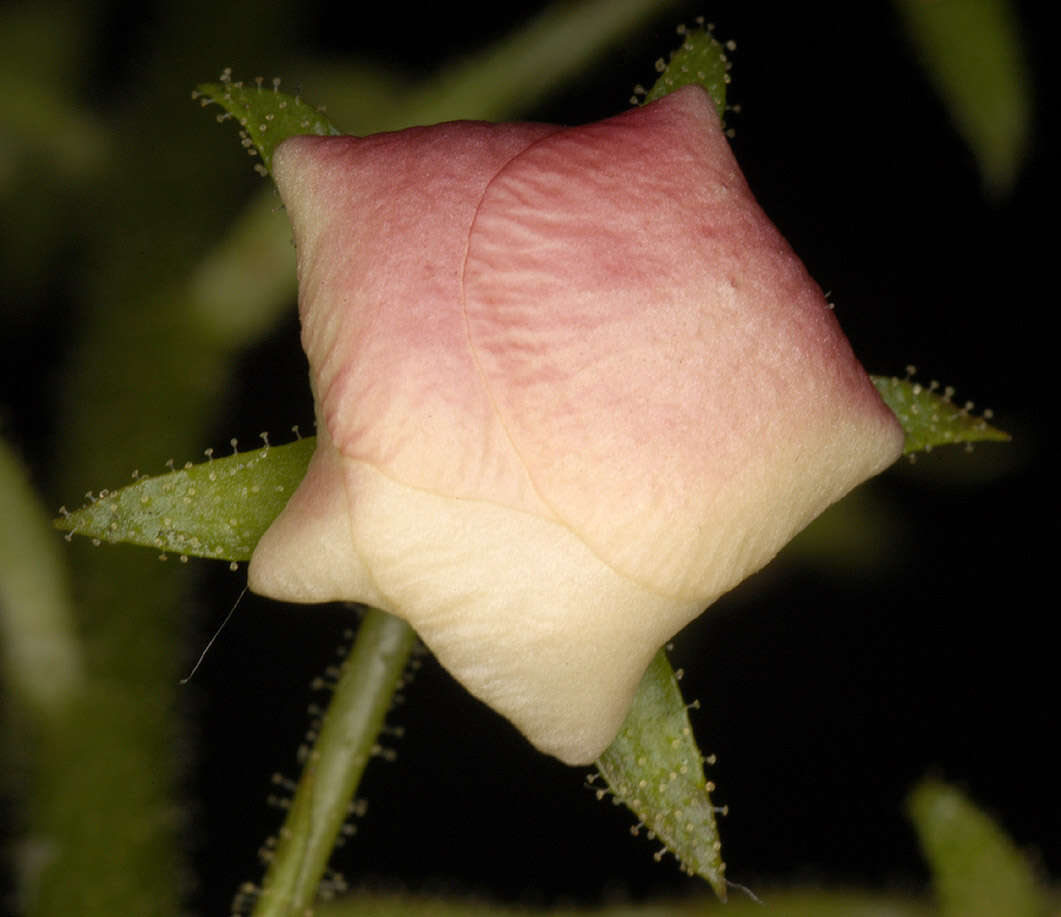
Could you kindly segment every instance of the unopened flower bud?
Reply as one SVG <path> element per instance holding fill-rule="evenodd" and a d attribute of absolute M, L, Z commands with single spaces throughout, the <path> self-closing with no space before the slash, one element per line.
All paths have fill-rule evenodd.
<path fill-rule="evenodd" d="M 366 137 L 293 137 L 278 148 L 272 166 L 297 242 L 302 333 L 317 411 L 318 445 L 305 480 L 255 550 L 249 571 L 252 590 L 294 602 L 360 601 L 407 619 L 442 663 L 473 693 L 511 720 L 538 748 L 572 764 L 592 761 L 612 741 L 647 664 L 660 646 L 720 595 L 757 570 L 823 509 L 900 456 L 904 434 L 861 368 L 817 285 L 757 205 L 730 151 L 714 107 L 703 91 L 690 86 L 649 105 L 585 127 L 459 122 Z"/>

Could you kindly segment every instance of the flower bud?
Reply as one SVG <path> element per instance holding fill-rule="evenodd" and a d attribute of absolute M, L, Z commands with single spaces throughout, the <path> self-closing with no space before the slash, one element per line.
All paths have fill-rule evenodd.
<path fill-rule="evenodd" d="M 688 87 L 644 107 L 583 127 L 457 122 L 365 137 L 296 137 L 278 147 L 272 166 L 297 244 L 301 323 L 317 414 L 318 442 L 307 476 L 251 557 L 251 589 L 293 602 L 359 601 L 406 618 L 447 669 L 473 693 L 512 721 L 537 747 L 569 763 L 589 763 L 611 742 L 653 653 L 711 602 L 762 566 L 819 512 L 900 456 L 904 433 L 856 360 L 820 290 L 756 203 L 730 151 L 712 102 L 700 88 Z"/>

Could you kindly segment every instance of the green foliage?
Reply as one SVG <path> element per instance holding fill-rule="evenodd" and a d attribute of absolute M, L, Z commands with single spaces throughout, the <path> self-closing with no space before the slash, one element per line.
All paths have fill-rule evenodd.
<path fill-rule="evenodd" d="M 930 865 L 941 917 L 1044 917 L 1048 909 L 1044 892 L 1039 888 L 1029 863 L 999 826 L 956 789 L 936 780 L 925 780 L 915 788 L 908 800 L 908 811 L 917 831 L 923 852 Z"/>
<path fill-rule="evenodd" d="M 698 874 L 706 879 L 721 900 L 726 900 L 726 883 L 714 808 L 709 795 L 714 786 L 705 779 L 702 755 L 694 740 L 685 704 L 665 652 L 661 650 L 647 669 L 623 725 L 613 742 L 596 763 L 614 796 L 633 811 L 650 838 L 659 839 L 690 875 Z"/>
<path fill-rule="evenodd" d="M 939 383 L 931 382 L 927 387 L 908 379 L 872 375 L 872 380 L 884 400 L 899 419 L 906 433 L 904 455 L 922 451 L 931 451 L 934 446 L 985 441 L 1006 442 L 1011 438 L 1008 434 L 989 425 L 990 411 L 980 418 L 972 414 L 974 406 L 970 401 L 960 407 L 951 402 L 954 392 L 948 387 L 938 394 Z"/>
<path fill-rule="evenodd" d="M 381 130 L 462 118 L 506 120 L 532 109 L 553 91 L 576 87 L 584 77 L 588 63 L 600 56 L 603 49 L 620 46 L 636 36 L 648 16 L 666 15 L 669 6 L 678 7 L 678 0 L 581 0 L 577 2 L 553 2 L 523 28 L 469 58 L 458 59 L 409 96 Z"/>
<path fill-rule="evenodd" d="M 249 153 L 260 156 L 264 165 L 260 167 L 264 174 L 271 171 L 273 153 L 280 143 L 291 136 L 311 134 L 325 136 L 342 134 L 328 119 L 323 111 L 306 103 L 297 95 L 293 96 L 279 91 L 280 79 L 274 78 L 270 87 L 263 86 L 263 78 L 256 78 L 251 86 L 242 81 L 232 82 L 230 70 L 225 70 L 219 83 L 201 84 L 192 95 L 205 106 L 215 102 L 225 109 L 226 114 L 219 116 L 219 121 L 233 116 L 241 126 L 240 136 Z"/>
<path fill-rule="evenodd" d="M 47 526 L 47 517 L 31 489 L 23 466 L 6 443 L 0 438 L 0 652 L 3 663 L 0 669 L 10 697 L 17 698 L 18 707 L 27 707 L 42 718 L 60 716 L 83 686 L 84 662 L 74 625 L 68 573 L 54 538 Z"/>
<path fill-rule="evenodd" d="M 894 0 L 929 75 L 948 108 L 954 124 L 976 156 L 985 188 L 995 196 L 1003 195 L 1012 188 L 1028 147 L 1031 130 L 1031 106 L 1026 68 L 1016 15 L 1009 0 Z"/>

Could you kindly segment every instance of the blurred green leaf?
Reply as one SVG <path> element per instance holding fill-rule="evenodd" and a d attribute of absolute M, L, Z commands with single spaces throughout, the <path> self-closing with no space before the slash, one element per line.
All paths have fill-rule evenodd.
<path fill-rule="evenodd" d="M 181 297 L 191 324 L 206 343 L 230 350 L 264 338 L 282 319 L 290 315 L 296 295 L 295 256 L 289 223 L 277 212 L 279 204 L 275 193 L 266 192 L 256 196 L 232 223 L 226 236 L 191 270 Z"/>
<path fill-rule="evenodd" d="M 43 510 L 31 488 L 25 470 L 7 445 L 0 439 L 0 635 L 3 669 L 10 695 L 22 704 L 28 704 L 35 714 L 51 716 L 65 709 L 82 684 L 83 662 L 74 624 L 68 572 Z"/>
<path fill-rule="evenodd" d="M 948 108 L 955 125 L 976 156 L 985 187 L 994 195 L 1004 194 L 1013 186 L 1027 149 L 1031 127 L 1031 109 L 1024 53 L 1015 11 L 1009 0 L 895 0 L 897 9 L 929 75 Z"/>
<path fill-rule="evenodd" d="M 908 811 L 917 831 L 924 854 L 932 870 L 933 882 L 942 917 L 1043 917 L 1047 912 L 1046 895 L 1038 886 L 1031 867 L 1011 840 L 997 824 L 955 788 L 931 779 L 918 784 L 908 800 Z"/>
<path fill-rule="evenodd" d="M 464 118 L 495 120 L 509 118 L 530 108 L 555 91 L 577 86 L 588 66 L 610 48 L 621 46 L 624 40 L 634 36 L 651 18 L 663 15 L 678 0 L 556 0 L 523 28 L 467 59 L 457 61 L 409 95 L 405 109 L 396 112 L 396 120 L 385 129 Z"/>
<path fill-rule="evenodd" d="M 88 111 L 78 96 L 83 87 L 80 81 L 86 64 L 84 35 L 89 9 L 58 0 L 44 0 L 34 3 L 7 4 L 0 8 L 0 83 L 6 90 L 0 94 L 0 193 L 10 190 L 6 182 L 16 177 L 15 160 L 67 182 L 82 178 L 100 166 L 111 140 L 98 116 Z"/>

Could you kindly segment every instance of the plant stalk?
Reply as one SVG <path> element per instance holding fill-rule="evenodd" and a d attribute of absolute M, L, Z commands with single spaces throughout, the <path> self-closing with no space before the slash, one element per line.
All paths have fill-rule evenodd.
<path fill-rule="evenodd" d="M 287 917 L 309 913 L 340 829 L 349 816 L 351 803 L 369 758 L 378 748 L 377 739 L 415 642 L 415 634 L 405 622 L 385 612 L 369 608 L 344 665 L 318 736 L 308 757 L 253 911 L 253 917 Z"/>

